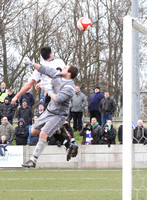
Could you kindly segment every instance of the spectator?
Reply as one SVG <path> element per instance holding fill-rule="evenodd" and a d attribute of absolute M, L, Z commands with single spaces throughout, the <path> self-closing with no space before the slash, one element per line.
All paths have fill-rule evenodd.
<path fill-rule="evenodd" d="M 111 128 L 110 130 L 112 134 L 112 144 L 116 144 L 115 138 L 116 140 L 116 130 L 113 126 L 113 124 L 111 120 L 107 120 L 107 124 L 109 124 Z"/>
<path fill-rule="evenodd" d="M 32 124 L 29 128 L 29 136 L 27 140 L 27 141 L 30 146 L 34 146 L 38 143 L 39 137 L 39 135 L 33 135 L 31 132 Z M 36 122 L 38 118 L 38 116 L 34 116 L 33 120 L 33 124 L 36 123 Z"/>
<path fill-rule="evenodd" d="M 111 131 L 111 126 L 109 124 L 105 124 L 104 129 L 103 129 L 101 138 L 99 144 L 107 144 L 108 146 L 109 148 L 111 143 L 112 145 L 113 143 L 113 135 Z"/>
<path fill-rule="evenodd" d="M 95 117 L 97 118 L 97 122 L 98 122 L 100 126 L 101 124 L 101 113 L 99 111 L 99 105 L 100 101 L 104 98 L 104 95 L 100 92 L 100 88 L 99 86 L 95 87 L 94 92 L 90 97 L 88 108 L 90 115 L 90 122 L 92 118 Z"/>
<path fill-rule="evenodd" d="M 0 88 L 0 103 L 2 103 L 3 105 L 5 98 L 6 97 L 8 96 L 8 90 L 6 88 L 6 84 L 3 82 L 2 81 Z"/>
<path fill-rule="evenodd" d="M 118 129 L 118 140 L 120 144 L 123 144 L 123 136 L 122 138 L 123 132 L 123 125 L 121 124 Z"/>
<path fill-rule="evenodd" d="M 7 139 L 6 141 L 6 136 L 4 135 L 1 136 L 0 145 L 7 145 L 8 143 Z"/>
<path fill-rule="evenodd" d="M 147 130 L 145 127 L 144 129 L 143 122 L 142 120 L 138 120 L 137 123 L 137 125 L 133 131 L 133 143 L 135 144 L 139 143 L 137 144 L 145 144 L 147 139 Z"/>
<path fill-rule="evenodd" d="M 35 100 L 33 94 L 29 92 L 30 90 L 27 91 L 27 92 L 22 95 L 19 99 L 20 106 L 22 106 L 22 103 L 23 99 L 26 99 L 27 103 L 27 105 L 31 107 L 31 109 L 34 104 L 35 104 Z"/>
<path fill-rule="evenodd" d="M 81 144 L 86 145 L 91 145 L 92 143 L 93 137 L 92 139 L 91 130 L 91 126 L 89 122 L 88 122 L 84 128 L 80 131 L 80 136 L 82 136 L 83 137 L 82 142 Z"/>
<path fill-rule="evenodd" d="M 15 95 L 12 89 L 8 89 L 8 96 L 7 96 L 9 99 L 10 104 L 12 100 Z M 10 121 L 10 122 L 13 126 L 13 121 L 16 111 L 18 104 L 18 100 L 16 104 L 17 105 L 13 105 L 15 110 L 14 115 L 13 115 L 11 120 Z"/>
<path fill-rule="evenodd" d="M 69 124 L 70 124 L 70 123 L 73 118 L 71 110 L 71 106 L 70 109 L 69 114 L 67 120 Z"/>
<path fill-rule="evenodd" d="M 17 116 L 18 120 L 21 118 L 23 118 L 25 122 L 25 123 L 28 127 L 29 129 L 29 127 L 32 123 L 32 108 L 31 107 L 27 105 L 27 101 L 28 100 L 24 99 L 22 101 L 22 106 L 18 109 Z"/>
<path fill-rule="evenodd" d="M 105 92 L 104 94 L 105 98 L 101 100 L 100 104 L 99 105 L 99 110 L 101 114 L 102 126 L 103 126 L 105 125 L 107 120 L 111 120 L 112 122 L 112 115 L 116 109 L 116 107 L 115 103 L 109 96 L 109 92 Z"/>
<path fill-rule="evenodd" d="M 4 102 L 5 98 L 8 94 L 8 90 L 6 88 L 6 84 L 3 82 L 2 81 L 0 88 L 0 110 L 1 112 L 2 105 Z M 0 125 L 1 123 L 1 116 L 0 118 Z"/>
<path fill-rule="evenodd" d="M 6 117 L 7 117 L 8 120 L 11 125 L 13 122 L 13 118 L 16 110 L 14 105 L 11 104 L 8 97 L 6 97 L 4 103 L 2 104 L 0 116 L 1 118 Z"/>
<path fill-rule="evenodd" d="M 23 118 L 20 118 L 18 122 L 18 125 L 15 129 L 14 136 L 15 134 L 16 145 L 27 145 L 27 139 L 29 135 L 28 127 L 25 125 L 25 122 Z"/>
<path fill-rule="evenodd" d="M 98 123 L 96 117 L 94 117 L 91 119 L 91 123 L 92 124 L 88 123 L 86 125 L 80 133 L 81 136 L 83 136 L 82 144 L 85 144 L 89 141 L 87 140 L 91 140 L 91 144 L 95 145 L 98 144 L 99 144 L 100 139 L 102 135 L 102 129 L 100 125 Z M 90 138 L 87 138 L 88 135 L 89 137 L 88 133 L 89 135 L 91 131 L 91 135 Z"/>
<path fill-rule="evenodd" d="M 92 144 L 99 144 L 99 141 L 102 134 L 102 128 L 97 121 L 96 117 L 93 117 L 91 120 L 91 129 L 92 137 L 93 139 Z"/>
<path fill-rule="evenodd" d="M 86 104 L 86 96 L 80 91 L 80 87 L 78 86 L 76 86 L 75 93 L 72 99 L 71 108 L 71 110 L 73 118 L 73 127 L 74 131 L 78 131 L 77 130 L 81 131 L 82 129 L 82 121 L 84 108 Z"/>
<path fill-rule="evenodd" d="M 7 142 L 8 140 L 9 145 L 11 145 L 14 137 L 14 130 L 13 126 L 9 123 L 7 117 L 3 117 L 2 120 L 2 124 L 0 126 L 0 137 L 3 135 L 7 136 L 6 137 Z"/>
<path fill-rule="evenodd" d="M 8 89 L 8 95 L 7 98 L 8 96 L 10 103 L 15 95 L 12 89 Z"/>
<path fill-rule="evenodd" d="M 44 105 L 43 104 L 39 104 L 38 109 L 36 115 L 38 118 L 44 111 Z"/>
<path fill-rule="evenodd" d="M 63 146 L 64 138 L 61 133 L 61 130 L 59 130 L 55 132 L 52 136 L 47 138 L 48 145 L 58 145 L 56 146 L 61 147 L 62 144 Z"/>

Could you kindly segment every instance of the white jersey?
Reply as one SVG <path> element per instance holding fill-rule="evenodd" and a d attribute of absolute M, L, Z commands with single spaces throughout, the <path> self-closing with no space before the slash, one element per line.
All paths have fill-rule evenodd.
<path fill-rule="evenodd" d="M 31 79 L 35 80 L 36 82 L 40 80 L 41 80 L 41 84 L 40 86 L 43 90 L 47 91 L 47 90 L 52 88 L 51 84 L 51 80 L 53 80 L 47 76 L 43 74 L 42 74 L 35 69 L 31 77 Z M 65 64 L 62 59 L 53 59 L 55 60 L 47 61 L 43 61 L 42 60 L 41 65 L 51 67 L 49 68 L 53 68 L 55 69 L 59 68 L 63 69 L 65 66 Z"/>

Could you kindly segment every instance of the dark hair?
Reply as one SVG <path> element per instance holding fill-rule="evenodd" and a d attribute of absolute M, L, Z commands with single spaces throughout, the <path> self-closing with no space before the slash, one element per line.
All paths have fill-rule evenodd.
<path fill-rule="evenodd" d="M 70 71 L 71 75 L 71 79 L 73 79 L 77 76 L 78 72 L 78 71 L 77 67 L 70 65 L 68 66 L 70 66 L 68 70 L 69 73 Z"/>
<path fill-rule="evenodd" d="M 93 89 L 99 89 L 100 91 L 100 88 L 101 87 L 97 86 Z"/>
<path fill-rule="evenodd" d="M 41 55 L 43 58 L 44 59 L 46 60 L 49 59 L 51 52 L 51 47 L 49 46 L 44 46 L 46 47 L 42 47 L 40 51 Z"/>

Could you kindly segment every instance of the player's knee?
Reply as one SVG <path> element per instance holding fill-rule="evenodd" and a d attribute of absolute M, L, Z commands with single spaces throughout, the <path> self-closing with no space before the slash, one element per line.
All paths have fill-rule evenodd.
<path fill-rule="evenodd" d="M 46 132 L 42 131 L 41 130 L 39 137 L 40 140 L 45 140 L 43 141 L 47 140 L 48 134 Z"/>
<path fill-rule="evenodd" d="M 40 130 L 39 130 L 32 128 L 31 131 L 32 134 L 35 135 L 39 135 L 40 134 Z"/>

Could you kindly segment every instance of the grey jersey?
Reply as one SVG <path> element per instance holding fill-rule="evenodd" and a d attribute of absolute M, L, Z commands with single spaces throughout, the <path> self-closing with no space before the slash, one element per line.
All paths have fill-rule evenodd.
<path fill-rule="evenodd" d="M 39 69 L 38 71 L 43 74 L 44 74 L 48 76 L 53 79 L 52 80 L 51 83 L 53 92 L 56 94 L 56 102 L 51 99 L 50 103 L 48 105 L 47 110 L 52 113 L 58 115 L 67 115 L 69 114 L 69 110 L 71 101 L 72 98 L 75 93 L 75 85 L 73 80 L 72 79 L 68 80 L 64 79 L 60 74 L 60 72 L 56 72 L 58 71 L 52 68 L 48 67 L 42 65 Z"/>

